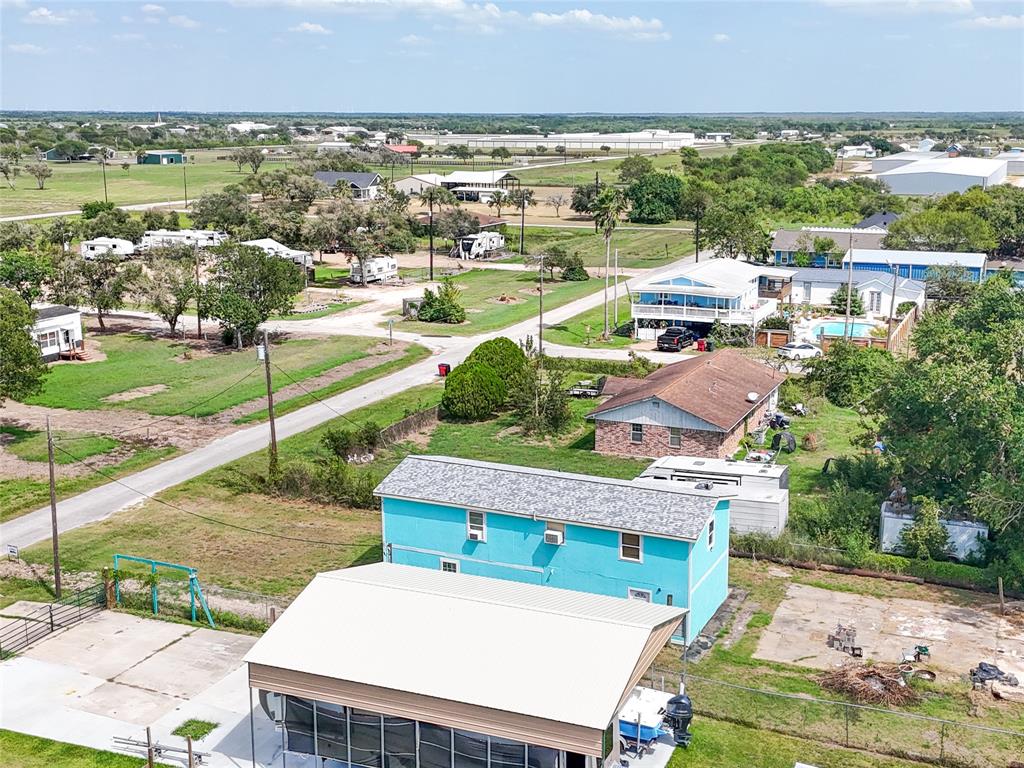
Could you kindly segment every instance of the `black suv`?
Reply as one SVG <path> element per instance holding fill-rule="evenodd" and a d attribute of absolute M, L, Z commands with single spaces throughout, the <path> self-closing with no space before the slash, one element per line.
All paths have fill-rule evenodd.
<path fill-rule="evenodd" d="M 683 327 L 668 327 L 665 332 L 657 337 L 656 343 L 658 351 L 679 351 L 692 345 L 697 339 L 697 334 L 691 330 Z"/>

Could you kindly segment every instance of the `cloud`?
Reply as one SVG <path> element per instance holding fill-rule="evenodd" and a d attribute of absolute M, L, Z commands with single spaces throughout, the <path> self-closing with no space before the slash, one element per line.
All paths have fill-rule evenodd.
<path fill-rule="evenodd" d="M 72 14 L 67 12 L 61 13 L 52 11 L 46 7 L 42 6 L 31 10 L 27 15 L 23 17 L 22 21 L 27 24 L 54 25 L 62 25 L 71 21 Z"/>
<path fill-rule="evenodd" d="M 46 49 L 37 45 L 29 43 L 20 43 L 18 44 L 12 44 L 8 45 L 8 50 L 14 53 L 28 55 L 41 55 L 46 53 Z"/>
<path fill-rule="evenodd" d="M 663 23 L 658 18 L 644 19 L 636 16 L 624 17 L 610 16 L 599 13 L 594 13 L 586 9 L 576 9 L 560 13 L 535 12 L 530 14 L 528 21 L 541 27 L 561 27 L 593 30 L 642 40 L 667 39 L 671 36 L 663 28 Z"/>
<path fill-rule="evenodd" d="M 299 33 L 322 35 L 328 35 L 333 34 L 331 30 L 318 23 L 303 22 L 295 26 L 289 28 L 289 31 Z"/>
<path fill-rule="evenodd" d="M 168 23 L 172 24 L 172 25 L 187 29 L 192 29 L 200 27 L 200 22 L 199 22 L 184 15 L 176 15 L 168 17 Z"/>
<path fill-rule="evenodd" d="M 731 39 L 729 35 L 724 33 L 717 33 L 711 36 L 712 41 L 716 43 L 725 43 L 730 41 Z"/>
<path fill-rule="evenodd" d="M 414 34 L 409 34 L 402 37 L 399 42 L 404 45 L 413 46 L 428 44 L 433 41 L 427 38 Z"/>
<path fill-rule="evenodd" d="M 891 15 L 897 13 L 913 14 L 920 13 L 958 14 L 974 12 L 973 0 L 819 0 L 826 6 L 872 14 L 880 14 Z"/>
<path fill-rule="evenodd" d="M 145 14 L 158 15 L 166 13 L 166 9 L 162 6 L 155 4 L 146 4 L 141 7 L 141 12 Z"/>
<path fill-rule="evenodd" d="M 981 16 L 966 20 L 961 22 L 961 26 L 978 29 L 1024 29 L 1024 15 L 1003 15 L 999 16 Z"/>
<path fill-rule="evenodd" d="M 112 40 L 119 42 L 128 42 L 141 41 L 145 39 L 145 35 L 138 33 L 121 33 L 112 35 Z"/>

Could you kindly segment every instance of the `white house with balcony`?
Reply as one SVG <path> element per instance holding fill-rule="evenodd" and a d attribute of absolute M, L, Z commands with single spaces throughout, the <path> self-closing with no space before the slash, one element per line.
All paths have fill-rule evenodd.
<path fill-rule="evenodd" d="M 725 258 L 717 258 L 681 266 L 676 270 L 653 277 L 640 283 L 633 294 L 631 312 L 639 339 L 652 340 L 666 327 L 675 325 L 698 326 L 700 331 L 705 331 L 716 321 L 728 325 L 750 325 L 758 323 L 777 312 L 780 305 L 788 296 L 794 270 L 761 265 Z"/>

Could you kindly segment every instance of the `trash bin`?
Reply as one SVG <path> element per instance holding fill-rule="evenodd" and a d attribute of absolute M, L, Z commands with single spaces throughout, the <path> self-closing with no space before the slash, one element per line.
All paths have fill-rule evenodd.
<path fill-rule="evenodd" d="M 443 378 L 447 376 L 450 372 L 451 368 L 450 364 L 444 363 L 438 363 L 438 375 Z"/>
<path fill-rule="evenodd" d="M 705 339 L 697 339 L 697 352 L 706 352 L 706 343 Z"/>
<path fill-rule="evenodd" d="M 706 352 L 714 352 L 714 343 L 712 339 L 707 339 L 705 344 Z"/>

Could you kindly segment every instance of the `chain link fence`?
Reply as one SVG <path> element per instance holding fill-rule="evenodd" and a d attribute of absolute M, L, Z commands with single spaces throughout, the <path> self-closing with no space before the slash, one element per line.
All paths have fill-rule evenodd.
<path fill-rule="evenodd" d="M 695 715 L 828 744 L 958 768 L 1004 768 L 1024 759 L 1024 732 L 953 721 L 901 711 L 817 698 L 803 694 L 768 691 L 696 675 L 651 668 L 639 684 L 668 692 L 677 692 L 681 681 L 692 701 Z"/>

